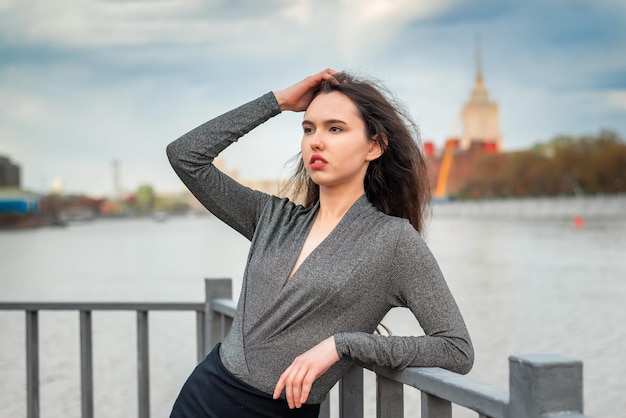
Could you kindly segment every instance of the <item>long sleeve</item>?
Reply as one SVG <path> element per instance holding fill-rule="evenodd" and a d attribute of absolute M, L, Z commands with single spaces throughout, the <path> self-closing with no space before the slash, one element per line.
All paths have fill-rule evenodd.
<path fill-rule="evenodd" d="M 387 336 L 375 335 L 362 332 L 347 332 L 335 334 L 335 340 L 340 357 L 345 356 L 365 362 L 398 369 L 409 367 L 439 367 L 463 374 L 468 373 L 473 364 L 474 354 L 470 337 L 461 314 L 455 301 L 432 254 L 417 232 L 406 229 L 398 235 L 391 271 L 388 278 L 391 288 L 390 297 L 395 298 L 390 303 L 396 306 L 403 306 L 410 309 L 425 332 L 424 336 Z"/>
<path fill-rule="evenodd" d="M 249 239 L 252 239 L 261 208 L 267 197 L 264 193 L 250 189 L 238 183 L 214 167 L 213 161 L 221 151 L 254 128 L 281 112 L 273 93 L 269 92 L 261 97 L 217 117 L 199 126 L 168 145 L 167 154 L 171 164 L 177 174 L 192 193 L 209 211 Z"/>

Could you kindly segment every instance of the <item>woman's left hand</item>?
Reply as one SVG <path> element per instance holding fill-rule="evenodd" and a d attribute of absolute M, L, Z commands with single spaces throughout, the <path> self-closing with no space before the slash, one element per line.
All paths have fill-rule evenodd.
<path fill-rule="evenodd" d="M 281 375 L 274 391 L 273 398 L 278 399 L 284 388 L 286 395 L 286 399 L 290 408 L 300 408 L 307 400 L 314 381 L 324 373 L 334 364 L 339 360 L 334 338 L 331 336 L 306 352 L 295 358 L 291 365 Z"/>

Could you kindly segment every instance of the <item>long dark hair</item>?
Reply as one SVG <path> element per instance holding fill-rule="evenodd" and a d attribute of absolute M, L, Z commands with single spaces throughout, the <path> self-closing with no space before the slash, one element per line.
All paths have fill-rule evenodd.
<path fill-rule="evenodd" d="M 406 110 L 394 100 L 388 91 L 375 82 L 367 81 L 345 73 L 335 74 L 336 83 L 327 81 L 320 85 L 315 95 L 336 92 L 344 93 L 356 106 L 365 124 L 367 136 L 379 143 L 383 151 L 379 158 L 370 162 L 364 180 L 365 193 L 370 202 L 379 210 L 389 215 L 406 218 L 418 232 L 423 233 L 425 219 L 430 199 L 430 190 L 425 161 L 421 151 L 419 133 L 415 124 Z M 319 186 L 314 183 L 307 173 L 301 157 L 288 186 L 294 194 L 302 198 L 305 207 L 313 206 L 319 199 Z"/>

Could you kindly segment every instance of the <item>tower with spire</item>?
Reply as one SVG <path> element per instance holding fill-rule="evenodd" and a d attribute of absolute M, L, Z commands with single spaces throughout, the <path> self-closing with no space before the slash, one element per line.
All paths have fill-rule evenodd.
<path fill-rule="evenodd" d="M 469 100 L 465 105 L 462 112 L 463 132 L 460 144 L 461 149 L 468 149 L 476 145 L 486 149 L 491 149 L 497 151 L 502 151 L 502 138 L 499 126 L 499 115 L 497 103 L 489 100 L 489 92 L 483 81 L 481 48 L 479 38 L 476 42 L 475 58 L 476 60 L 476 81 Z"/>

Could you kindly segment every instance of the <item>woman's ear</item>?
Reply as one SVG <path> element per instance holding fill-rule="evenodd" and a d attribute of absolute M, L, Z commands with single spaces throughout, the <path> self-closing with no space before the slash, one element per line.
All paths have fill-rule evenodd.
<path fill-rule="evenodd" d="M 380 135 L 375 135 L 371 138 L 370 145 L 367 157 L 367 161 L 372 161 L 378 159 L 384 152 L 388 144 L 387 138 L 383 135 L 379 136 Z M 378 138 L 382 138 L 382 142 L 380 139 Z"/>

